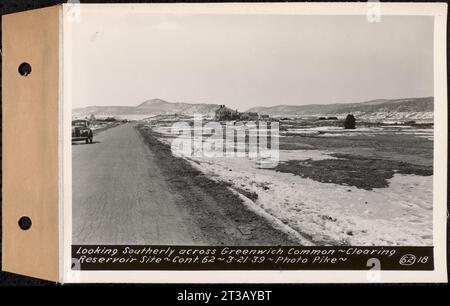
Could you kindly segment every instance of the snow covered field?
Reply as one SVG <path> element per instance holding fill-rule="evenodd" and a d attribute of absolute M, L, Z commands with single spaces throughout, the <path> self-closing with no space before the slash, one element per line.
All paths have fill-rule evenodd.
<path fill-rule="evenodd" d="M 192 165 L 216 180 L 226 182 L 233 190 L 258 195 L 253 201 L 258 209 L 271 215 L 315 244 L 326 245 L 432 245 L 432 186 L 433 176 L 424 176 L 397 173 L 390 179 L 388 187 L 369 190 L 341 184 L 319 182 L 315 180 L 290 173 L 285 173 L 263 168 L 260 161 L 244 157 L 209 157 L 199 156 L 184 156 Z M 433 130 L 414 128 L 407 126 L 362 127 L 351 131 L 338 127 L 323 127 L 289 128 L 284 134 L 308 134 L 304 136 L 327 137 L 366 135 L 370 137 L 393 134 L 415 136 L 426 141 L 433 139 Z M 279 150 L 279 161 L 311 161 L 336 159 L 330 150 L 300 149 L 295 150 Z M 170 144 L 174 139 L 166 123 L 153 123 L 148 125 L 161 134 L 161 141 Z M 194 142 L 202 141 L 194 138 Z"/>

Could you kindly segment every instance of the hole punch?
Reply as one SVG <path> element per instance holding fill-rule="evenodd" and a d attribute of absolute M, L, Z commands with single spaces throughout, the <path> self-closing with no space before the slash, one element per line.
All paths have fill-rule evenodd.
<path fill-rule="evenodd" d="M 18 68 L 18 70 L 19 74 L 25 77 L 31 74 L 32 69 L 30 64 L 25 62 L 21 64 L 20 64 Z"/>
<path fill-rule="evenodd" d="M 31 228 L 32 222 L 30 218 L 26 216 L 24 216 L 20 218 L 18 222 L 19 227 L 23 230 L 27 230 Z"/>

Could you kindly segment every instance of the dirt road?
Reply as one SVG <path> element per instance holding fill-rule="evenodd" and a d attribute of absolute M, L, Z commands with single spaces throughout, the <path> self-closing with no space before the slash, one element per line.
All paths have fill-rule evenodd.
<path fill-rule="evenodd" d="M 155 140 L 150 134 L 141 135 L 132 124 L 125 124 L 102 132 L 95 136 L 93 145 L 81 143 L 72 145 L 73 155 L 73 244 L 138 244 L 219 245 L 293 245 L 299 243 L 286 234 L 275 229 L 264 219 L 245 208 L 240 199 L 224 186 L 211 180 L 190 166 L 185 160 L 173 157 L 170 153 L 170 149 Z"/>

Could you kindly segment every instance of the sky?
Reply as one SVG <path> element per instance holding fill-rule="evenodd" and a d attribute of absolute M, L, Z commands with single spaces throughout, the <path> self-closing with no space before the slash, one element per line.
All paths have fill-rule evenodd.
<path fill-rule="evenodd" d="M 72 78 L 73 108 L 89 106 L 135 106 L 149 99 L 158 98 L 171 102 L 224 104 L 234 109 L 245 110 L 255 106 L 296 105 L 359 102 L 377 99 L 433 96 L 433 17 L 421 16 L 382 16 L 381 21 L 369 23 L 365 16 L 252 15 L 233 15 L 145 14 L 136 10 L 124 15 L 118 10 L 103 10 L 100 15 L 97 10 L 82 10 L 81 22 L 72 24 Z"/>

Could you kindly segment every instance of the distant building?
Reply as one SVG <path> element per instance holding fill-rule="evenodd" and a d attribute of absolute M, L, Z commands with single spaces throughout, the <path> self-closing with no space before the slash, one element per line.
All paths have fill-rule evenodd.
<path fill-rule="evenodd" d="M 233 120 L 238 119 L 238 115 L 239 117 L 237 110 L 234 110 L 229 108 L 224 105 L 220 105 L 220 106 L 215 112 L 215 120 L 220 121 Z"/>
<path fill-rule="evenodd" d="M 270 119 L 270 116 L 268 115 L 260 115 L 260 120 L 267 121 L 271 120 Z"/>

